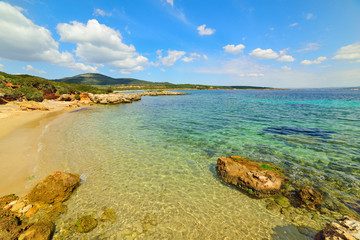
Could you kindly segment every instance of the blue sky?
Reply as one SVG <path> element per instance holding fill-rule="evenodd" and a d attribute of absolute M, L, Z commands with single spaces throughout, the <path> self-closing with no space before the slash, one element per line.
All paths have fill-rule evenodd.
<path fill-rule="evenodd" d="M 153 81 L 218 85 L 244 85 L 278 87 L 341 87 L 360 86 L 360 1 L 356 0 L 222 0 L 195 1 L 187 0 L 125 0 L 121 1 L 77 0 L 50 1 L 40 0 L 0 1 L 0 70 L 13 74 L 26 73 L 52 79 L 66 77 L 89 72 L 96 72 L 115 77 L 130 77 Z"/>

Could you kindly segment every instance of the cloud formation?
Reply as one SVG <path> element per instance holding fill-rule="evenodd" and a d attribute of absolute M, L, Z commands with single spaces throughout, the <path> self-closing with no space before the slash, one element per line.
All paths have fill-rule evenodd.
<path fill-rule="evenodd" d="M 291 62 L 295 61 L 295 58 L 291 57 L 293 56 L 287 55 L 281 55 L 277 60 L 277 61 L 282 62 Z"/>
<path fill-rule="evenodd" d="M 182 61 L 187 62 L 192 62 L 196 60 L 200 60 L 201 56 L 200 54 L 194 53 L 190 53 L 190 56 L 186 56 L 181 59 Z"/>
<path fill-rule="evenodd" d="M 360 42 L 356 42 L 356 43 L 341 47 L 335 54 L 335 56 L 331 59 L 336 60 L 355 60 L 358 62 L 360 62 Z"/>
<path fill-rule="evenodd" d="M 133 45 L 127 45 L 123 43 L 121 33 L 103 24 L 100 24 L 97 20 L 93 19 L 88 21 L 86 25 L 80 22 L 74 21 L 69 24 L 65 23 L 58 24 L 57 29 L 60 36 L 61 36 L 60 41 L 75 43 L 77 47 L 75 51 L 76 56 L 85 62 L 95 64 L 106 64 L 117 69 L 122 73 L 126 74 L 139 71 L 145 70 L 145 67 L 148 63 L 148 59 L 138 53 Z"/>
<path fill-rule="evenodd" d="M 47 73 L 43 70 L 39 70 L 30 65 L 28 65 L 22 68 L 23 70 L 31 72 L 37 74 L 45 74 Z"/>
<path fill-rule="evenodd" d="M 96 16 L 103 16 L 101 17 L 108 16 L 112 16 L 112 13 L 109 12 L 109 13 L 97 8 L 93 10 L 95 11 L 94 12 L 93 15 Z"/>
<path fill-rule="evenodd" d="M 291 24 L 290 23 L 289 27 L 294 27 L 298 25 L 300 23 L 296 22 Z"/>
<path fill-rule="evenodd" d="M 214 34 L 216 30 L 215 29 L 207 28 L 206 29 L 206 24 L 204 24 L 202 25 L 198 27 L 197 26 L 198 34 L 201 35 L 210 35 Z"/>
<path fill-rule="evenodd" d="M 161 55 L 158 57 L 162 65 L 169 67 L 174 65 L 177 60 L 178 60 L 186 54 L 186 52 L 185 51 L 169 50 L 168 51 L 168 55 L 166 57 L 162 57 Z"/>
<path fill-rule="evenodd" d="M 249 55 L 255 58 L 260 59 L 275 59 L 279 57 L 279 54 L 275 52 L 271 49 L 266 49 L 256 48 L 256 49 L 252 51 Z"/>
<path fill-rule="evenodd" d="M 301 49 L 297 50 L 297 52 L 305 52 L 318 50 L 320 46 L 318 43 L 307 43 L 305 47 Z"/>
<path fill-rule="evenodd" d="M 37 25 L 23 15 L 20 9 L 4 2 L 0 2 L 0 58 L 16 61 L 32 61 L 45 62 L 66 67 L 70 69 L 79 71 L 96 72 L 98 68 L 76 62 L 72 54 L 66 51 L 61 53 L 59 50 L 59 44 L 52 38 L 51 33 L 48 29 Z"/>
<path fill-rule="evenodd" d="M 224 51 L 227 53 L 234 54 L 238 54 L 242 52 L 244 51 L 242 50 L 246 47 L 242 44 L 239 44 L 235 46 L 236 45 L 231 44 L 233 45 L 227 45 L 223 47 Z"/>
<path fill-rule="evenodd" d="M 310 60 L 305 60 L 301 61 L 301 64 L 304 65 L 319 64 L 326 60 L 328 58 L 321 56 L 316 59 L 312 61 Z"/>
<path fill-rule="evenodd" d="M 166 0 L 167 4 L 168 2 L 173 8 L 174 4 L 173 0 Z"/>

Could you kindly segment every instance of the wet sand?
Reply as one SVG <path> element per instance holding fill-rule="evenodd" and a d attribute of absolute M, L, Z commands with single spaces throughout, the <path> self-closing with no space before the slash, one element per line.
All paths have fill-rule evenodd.
<path fill-rule="evenodd" d="M 61 105 L 54 106 L 48 111 L 23 111 L 14 103 L 3 105 L 0 106 L 0 190 L 0 196 L 14 193 L 21 196 L 26 193 L 31 186 L 32 182 L 30 181 L 33 177 L 33 173 L 35 172 L 38 160 L 39 143 L 39 139 L 46 129 L 48 124 L 52 122 L 56 118 L 62 114 L 74 110 L 74 108 L 68 108 Z"/>

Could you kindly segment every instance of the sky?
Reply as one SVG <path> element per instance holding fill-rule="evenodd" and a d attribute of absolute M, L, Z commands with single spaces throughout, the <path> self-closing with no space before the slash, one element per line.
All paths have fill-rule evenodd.
<path fill-rule="evenodd" d="M 346 87 L 360 86 L 360 0 L 209 0 L 205 1 L 183 0 L 106 0 L 65 0 L 59 1 L 31 0 L 0 1 L 0 70 L 12 74 L 29 74 L 51 79 L 56 79 L 90 72 L 104 74 L 115 78 L 128 77 L 157 82 L 186 83 L 213 85 L 237 85 L 291 88 Z"/>

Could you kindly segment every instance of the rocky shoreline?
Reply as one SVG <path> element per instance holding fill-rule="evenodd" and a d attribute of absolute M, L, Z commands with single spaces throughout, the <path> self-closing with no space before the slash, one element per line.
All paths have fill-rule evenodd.
<path fill-rule="evenodd" d="M 228 157 L 221 157 L 217 160 L 216 171 L 219 178 L 226 183 L 236 187 L 245 193 L 256 198 L 265 198 L 267 203 L 267 209 L 270 211 L 278 212 L 291 220 L 298 228 L 301 233 L 317 240 L 324 239 L 342 239 L 351 240 L 360 239 L 360 223 L 358 214 L 328 199 L 324 199 L 324 194 L 311 186 L 302 186 L 296 189 L 296 184 L 292 184 L 291 179 L 286 178 L 285 173 L 282 169 L 272 164 L 253 161 L 245 157 L 233 156 Z"/>
<path fill-rule="evenodd" d="M 244 157 L 232 156 L 218 158 L 216 169 L 219 177 L 226 182 L 237 187 L 246 193 L 260 199 L 266 198 L 269 211 L 277 211 L 289 218 L 303 235 L 318 240 L 329 240 L 336 239 L 353 240 L 360 239 L 360 221 L 353 217 L 340 215 L 334 216 L 321 210 L 324 206 L 322 193 L 309 186 L 304 187 L 299 190 L 294 190 L 289 187 L 290 180 L 285 177 L 282 169 L 268 163 L 259 163 Z M 47 240 L 52 239 L 55 232 L 55 220 L 68 209 L 65 203 L 81 184 L 80 175 L 58 171 L 41 180 L 25 197 L 19 197 L 13 194 L 0 197 L 0 239 L 38 240 Z M 113 225 L 117 220 L 117 213 L 112 209 L 103 207 L 101 216 L 95 216 L 91 214 L 85 213 L 72 222 L 68 226 L 62 233 L 62 237 L 69 238 L 75 233 L 86 234 L 106 222 Z"/>

